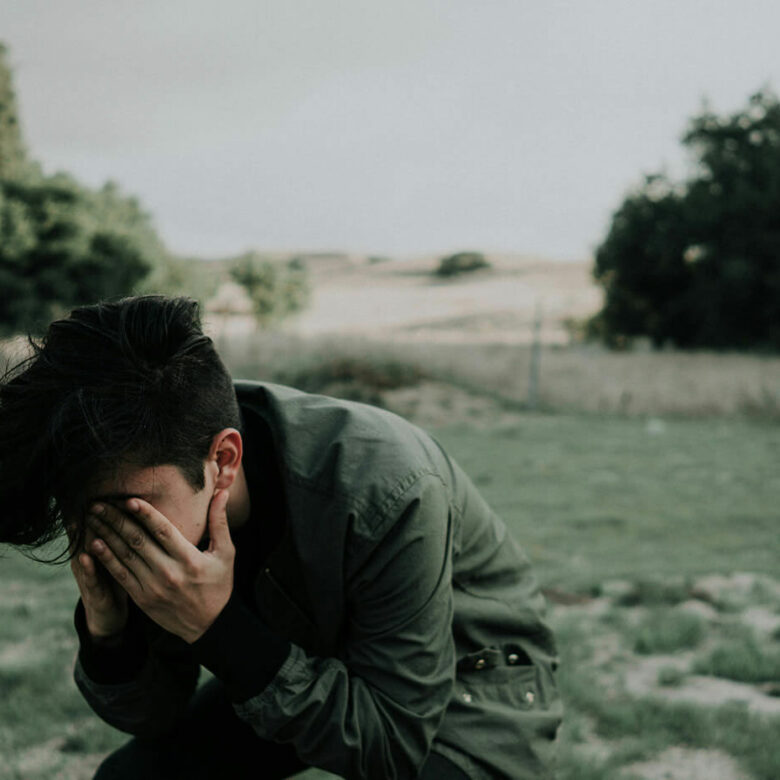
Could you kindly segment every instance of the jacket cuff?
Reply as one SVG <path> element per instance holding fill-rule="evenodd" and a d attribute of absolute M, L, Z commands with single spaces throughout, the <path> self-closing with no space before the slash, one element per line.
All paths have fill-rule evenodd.
<path fill-rule="evenodd" d="M 109 645 L 100 644 L 94 640 L 88 630 L 83 602 L 80 598 L 75 610 L 74 621 L 80 644 L 79 657 L 83 670 L 92 681 L 99 684 L 115 684 L 129 682 L 136 678 L 147 659 L 148 650 L 142 624 L 135 609 L 129 606 L 127 623 L 116 643 Z"/>
<path fill-rule="evenodd" d="M 195 659 L 215 675 L 224 685 L 232 701 L 236 703 L 244 702 L 261 693 L 276 675 L 290 653 L 291 642 L 271 632 L 262 620 L 245 606 L 234 589 L 229 601 L 207 631 L 191 645 Z"/>

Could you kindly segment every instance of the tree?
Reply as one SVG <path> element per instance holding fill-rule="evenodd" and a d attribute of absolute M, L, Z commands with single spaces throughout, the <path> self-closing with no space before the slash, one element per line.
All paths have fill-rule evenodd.
<path fill-rule="evenodd" d="M 62 315 L 73 306 L 115 296 L 129 294 L 150 269 L 150 261 L 131 233 L 98 220 L 90 202 L 91 194 L 67 177 L 60 175 L 30 182 L 0 181 L 0 335 L 8 335 L 22 330 L 38 332 L 52 319 Z"/>
<path fill-rule="evenodd" d="M 254 314 L 258 324 L 263 328 L 304 308 L 310 298 L 310 286 L 306 269 L 300 261 L 293 259 L 286 263 L 272 262 L 261 258 L 255 253 L 250 252 L 239 258 L 230 269 L 230 274 L 233 280 L 245 288 L 252 302 Z"/>
<path fill-rule="evenodd" d="M 656 347 L 669 343 L 684 348 L 780 349 L 780 103 L 773 93 L 764 89 L 751 97 L 746 108 L 729 116 L 718 116 L 708 109 L 692 119 L 682 141 L 696 158 L 696 172 L 686 181 L 678 184 L 661 175 L 648 176 L 638 189 L 627 196 L 614 215 L 607 236 L 596 251 L 594 276 L 606 291 L 605 307 L 590 323 L 590 331 L 613 345 L 627 344 L 635 336 L 648 336 Z"/>
<path fill-rule="evenodd" d="M 158 271 L 157 278 L 164 279 L 170 260 L 147 215 L 135 199 L 124 196 L 112 181 L 96 191 L 84 187 L 67 174 L 44 175 L 40 167 L 27 157 L 18 117 L 18 110 L 12 87 L 12 73 L 6 61 L 6 48 L 0 44 L 0 337 L 22 331 L 39 331 L 52 319 L 63 314 L 76 305 L 134 293 L 152 268 Z"/>
<path fill-rule="evenodd" d="M 0 179 L 15 178 L 23 174 L 29 164 L 22 137 L 16 98 L 12 83 L 12 71 L 7 62 L 7 48 L 0 42 Z"/>

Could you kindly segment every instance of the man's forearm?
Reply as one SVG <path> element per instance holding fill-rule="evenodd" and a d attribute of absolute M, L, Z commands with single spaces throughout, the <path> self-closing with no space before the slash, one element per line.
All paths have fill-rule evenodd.
<path fill-rule="evenodd" d="M 193 659 L 189 646 L 177 637 L 161 631 L 153 639 L 147 631 L 148 619 L 131 605 L 127 626 L 111 645 L 97 643 L 87 630 L 83 607 L 80 603 L 77 607 L 75 622 L 80 641 L 80 647 L 74 671 L 75 682 L 89 705 L 98 716 L 110 725 L 134 735 L 151 736 L 162 733 L 175 724 L 196 686 L 199 668 Z"/>
<path fill-rule="evenodd" d="M 232 701 L 240 703 L 260 694 L 277 673 L 290 653 L 291 643 L 270 631 L 260 618 L 242 602 L 235 589 L 230 600 L 214 622 L 201 637 L 191 645 L 195 659 L 215 675 L 225 686 Z"/>
<path fill-rule="evenodd" d="M 87 676 L 99 684 L 111 684 L 128 682 L 134 679 L 147 660 L 148 648 L 139 614 L 135 609 L 130 609 L 127 624 L 122 632 L 111 637 L 99 638 L 91 635 L 87 626 L 83 602 L 79 600 L 75 613 L 74 622 L 79 639 L 79 659 Z"/>

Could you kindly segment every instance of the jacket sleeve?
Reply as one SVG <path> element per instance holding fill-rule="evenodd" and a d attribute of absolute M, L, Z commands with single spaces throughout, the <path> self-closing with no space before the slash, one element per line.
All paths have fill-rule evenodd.
<path fill-rule="evenodd" d="M 447 706 L 454 683 L 455 655 L 452 627 L 453 606 L 451 584 L 453 520 L 445 486 L 436 476 L 424 476 L 408 489 L 353 550 L 347 562 L 347 622 L 343 653 L 339 658 L 310 657 L 295 644 L 276 676 L 260 694 L 236 706 L 236 712 L 264 738 L 291 743 L 305 762 L 348 778 L 417 778 Z"/>
<path fill-rule="evenodd" d="M 182 640 L 160 629 L 131 604 L 129 619 L 122 646 L 107 651 L 94 647 L 88 635 L 80 600 L 76 609 L 75 622 L 81 645 L 74 669 L 75 682 L 89 705 L 101 719 L 118 729 L 137 736 L 150 737 L 162 734 L 173 727 L 185 708 L 197 684 L 199 669 L 187 644 Z"/>

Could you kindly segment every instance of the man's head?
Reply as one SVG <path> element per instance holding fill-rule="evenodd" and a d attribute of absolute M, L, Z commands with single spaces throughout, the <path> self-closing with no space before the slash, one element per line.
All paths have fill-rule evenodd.
<path fill-rule="evenodd" d="M 169 502 L 173 491 L 189 491 L 191 506 L 210 501 L 211 492 L 204 490 L 218 485 L 220 463 L 229 458 L 228 471 L 241 463 L 240 416 L 230 376 L 201 328 L 196 303 L 190 299 L 147 296 L 77 308 L 66 318 L 53 322 L 40 344 L 34 344 L 32 356 L 8 372 L 0 387 L 0 542 L 37 546 L 59 535 L 65 516 L 83 534 L 83 517 L 90 501 L 104 494 L 164 492 Z"/>

